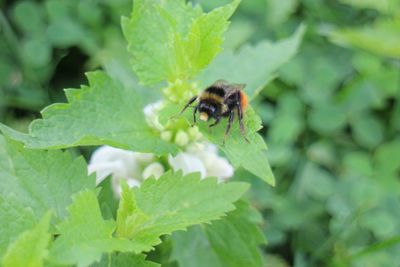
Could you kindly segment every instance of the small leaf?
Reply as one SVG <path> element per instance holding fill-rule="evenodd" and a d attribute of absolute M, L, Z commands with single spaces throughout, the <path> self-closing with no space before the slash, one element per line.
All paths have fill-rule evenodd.
<path fill-rule="evenodd" d="M 130 190 L 126 182 L 122 180 L 121 186 L 122 188 L 121 199 L 117 214 L 117 226 L 116 235 L 119 237 L 133 238 L 140 225 L 145 223 L 148 221 L 148 217 L 137 207 L 135 197 L 133 193 Z"/>
<path fill-rule="evenodd" d="M 48 232 L 51 217 L 51 213 L 47 212 L 36 226 L 32 229 L 21 234 L 17 239 L 8 249 L 2 261 L 4 267 L 38 267 L 43 266 L 43 261 L 46 256 L 48 252 L 47 247 L 50 240 L 51 236 Z"/>
<path fill-rule="evenodd" d="M 345 124 L 347 119 L 346 114 L 342 111 L 342 107 L 334 103 L 325 102 L 327 103 L 319 103 L 316 107 L 311 110 L 309 117 L 309 124 L 311 128 L 321 134 L 333 134 L 342 128 Z"/>
<path fill-rule="evenodd" d="M 384 136 L 384 132 L 382 123 L 378 119 L 371 115 L 367 114 L 356 118 L 352 121 L 352 128 L 354 132 L 354 138 L 359 144 L 368 148 L 374 148 L 383 140 Z"/>
<path fill-rule="evenodd" d="M 184 176 L 180 173 L 173 173 L 169 172 L 160 177 L 158 180 L 152 178 L 145 180 L 139 188 L 129 189 L 124 185 L 117 220 L 117 234 L 122 238 L 129 238 L 141 250 L 133 250 L 137 253 L 150 250 L 155 245 L 161 242 L 160 235 L 169 234 L 174 231 L 186 229 L 186 227 L 197 224 L 204 223 L 220 218 L 224 213 L 234 209 L 233 202 L 237 200 L 244 192 L 248 188 L 247 184 L 233 182 L 235 183 L 217 184 L 217 179 L 211 178 L 200 180 L 199 174 L 193 174 Z"/>
<path fill-rule="evenodd" d="M 103 220 L 95 193 L 93 191 L 85 190 L 75 196 L 73 204 L 68 209 L 70 215 L 69 218 L 57 226 L 60 235 L 56 240 L 50 250 L 49 260 L 58 264 L 76 264 L 79 266 L 86 266 L 101 259 L 102 253 L 117 251 L 128 251 L 133 249 L 131 242 L 125 239 L 117 239 L 112 237 L 115 227 L 115 222 L 111 220 Z"/>
<path fill-rule="evenodd" d="M 157 153 L 170 153 L 176 151 L 176 147 L 161 140 L 156 135 L 147 125 L 138 96 L 132 88 L 126 88 L 100 71 L 87 73 L 90 86 L 82 86 L 81 90 L 71 89 L 66 90 L 66 95 L 69 102 L 50 105 L 42 111 L 43 119 L 32 121 L 29 134 L 20 133 L 0 124 L 0 128 L 14 139 L 24 142 L 28 148 L 62 148 L 87 145 L 109 145 L 130 150 Z"/>
<path fill-rule="evenodd" d="M 384 170 L 389 173 L 391 172 L 394 173 L 399 171 L 400 169 L 400 157 L 398 157 L 398 154 L 400 150 L 400 141 L 398 138 L 391 141 L 387 142 L 379 146 L 376 150 L 374 155 L 375 167 L 376 168 L 382 170 Z"/>

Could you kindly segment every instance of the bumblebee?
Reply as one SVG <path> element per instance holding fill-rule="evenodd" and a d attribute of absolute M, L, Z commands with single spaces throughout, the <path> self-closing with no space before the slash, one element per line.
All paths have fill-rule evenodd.
<path fill-rule="evenodd" d="M 201 94 L 190 99 L 179 114 L 181 114 L 194 102 L 198 99 L 198 104 L 194 106 L 193 117 L 194 123 L 196 123 L 196 115 L 198 111 L 200 120 L 207 121 L 211 119 L 216 120 L 208 127 L 213 127 L 219 123 L 222 117 L 229 117 L 228 122 L 223 141 L 224 143 L 229 133 L 236 114 L 237 113 L 241 134 L 246 141 L 249 142 L 245 135 L 245 130 L 243 122 L 243 116 L 248 104 L 248 100 L 246 95 L 242 90 L 245 86 L 245 84 L 231 84 L 223 80 L 219 80 L 205 89 Z"/>

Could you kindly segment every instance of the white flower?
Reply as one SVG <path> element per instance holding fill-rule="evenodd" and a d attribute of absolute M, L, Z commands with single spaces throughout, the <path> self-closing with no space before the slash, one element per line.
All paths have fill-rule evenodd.
<path fill-rule="evenodd" d="M 186 152 L 179 153 L 174 157 L 170 155 L 168 161 L 171 166 L 174 170 L 182 170 L 185 175 L 192 172 L 200 172 L 202 177 L 202 178 L 211 176 L 216 177 L 221 181 L 223 181 L 233 176 L 234 172 L 233 168 L 225 158 L 221 157 L 217 154 L 218 150 L 216 146 L 210 143 L 198 143 L 188 147 Z"/>
<path fill-rule="evenodd" d="M 194 172 L 200 172 L 202 178 L 206 177 L 206 171 L 205 167 L 203 163 L 199 158 L 192 154 L 185 152 L 180 152 L 175 156 L 169 155 L 168 160 L 168 161 L 170 165 L 175 171 L 180 170 L 182 170 L 183 174 L 187 175 L 186 174 Z"/>
<path fill-rule="evenodd" d="M 129 179 L 127 178 L 138 179 L 140 176 L 140 171 L 136 157 L 137 153 L 107 146 L 103 146 L 98 149 L 92 154 L 88 168 L 89 174 L 96 172 L 96 183 L 98 184 L 102 182 L 107 176 L 112 175 L 113 177 L 120 178 Z"/>
<path fill-rule="evenodd" d="M 164 170 L 163 166 L 159 162 L 154 162 L 156 159 L 153 154 L 145 153 L 141 153 L 124 150 L 107 146 L 102 146 L 93 153 L 88 166 L 88 170 L 89 174 L 96 172 L 96 184 L 100 183 L 108 176 L 112 175 L 112 187 L 116 195 L 119 196 L 121 192 L 120 183 L 121 179 L 124 179 L 130 187 L 135 187 L 140 186 L 141 181 L 150 176 L 160 177 L 163 174 Z"/>

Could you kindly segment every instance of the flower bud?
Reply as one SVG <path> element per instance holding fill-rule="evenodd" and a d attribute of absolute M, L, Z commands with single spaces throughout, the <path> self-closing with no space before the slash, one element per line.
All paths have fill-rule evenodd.
<path fill-rule="evenodd" d="M 168 142 L 171 141 L 172 137 L 172 135 L 171 131 L 165 131 L 161 132 L 161 136 L 160 134 L 161 139 Z"/>
<path fill-rule="evenodd" d="M 196 141 L 202 138 L 202 135 L 197 126 L 194 126 L 189 128 L 188 133 L 190 137 L 190 138 L 192 141 Z"/>
<path fill-rule="evenodd" d="M 188 144 L 189 142 L 189 138 L 187 134 L 187 133 L 182 130 L 179 130 L 176 135 L 175 138 L 175 143 L 180 146 L 184 146 Z"/>

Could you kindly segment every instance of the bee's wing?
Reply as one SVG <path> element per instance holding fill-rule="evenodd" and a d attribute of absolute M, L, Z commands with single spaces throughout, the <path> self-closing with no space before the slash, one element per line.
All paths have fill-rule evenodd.
<path fill-rule="evenodd" d="M 223 88 L 231 86 L 230 85 L 230 83 L 225 80 L 221 79 L 216 81 L 215 81 L 212 86 L 215 87 L 219 87 Z"/>
<path fill-rule="evenodd" d="M 232 86 L 234 90 L 243 90 L 246 86 L 246 84 L 234 84 L 230 85 Z"/>
<path fill-rule="evenodd" d="M 212 86 L 223 88 L 227 90 L 228 91 L 235 91 L 244 89 L 246 86 L 246 84 L 233 84 L 226 81 L 226 80 L 221 79 L 214 82 L 214 84 Z"/>
<path fill-rule="evenodd" d="M 230 84 L 225 88 L 227 93 L 226 96 L 227 97 L 228 97 L 233 94 L 238 92 L 239 91 L 243 90 L 246 86 L 246 84 Z"/>

